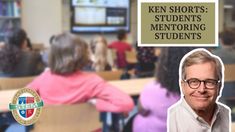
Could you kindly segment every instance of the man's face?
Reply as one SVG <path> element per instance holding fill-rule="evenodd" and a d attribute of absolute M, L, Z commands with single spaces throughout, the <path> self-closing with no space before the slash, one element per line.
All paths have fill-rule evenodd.
<path fill-rule="evenodd" d="M 207 110 L 214 107 L 216 99 L 219 93 L 219 85 L 214 88 L 214 89 L 207 89 L 204 82 L 201 82 L 200 86 L 196 89 L 194 89 L 190 88 L 187 82 L 182 81 L 181 84 L 184 95 L 186 102 L 190 105 L 192 109 L 196 111 L 201 110 Z M 212 79 L 217 80 L 215 73 L 216 72 L 215 65 L 213 62 L 206 62 L 206 63 L 191 65 L 193 66 L 186 67 L 185 71 L 186 75 L 186 80 L 193 78 L 200 79 L 198 80 L 203 80 Z"/>

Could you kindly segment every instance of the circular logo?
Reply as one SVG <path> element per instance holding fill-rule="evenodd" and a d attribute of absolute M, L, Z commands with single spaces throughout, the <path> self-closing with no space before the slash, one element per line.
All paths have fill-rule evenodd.
<path fill-rule="evenodd" d="M 13 116 L 17 122 L 23 125 L 27 126 L 32 124 L 36 122 L 38 119 L 42 110 L 43 102 L 40 98 L 40 96 L 35 91 L 28 88 L 23 88 L 19 90 L 16 93 L 13 98 L 12 103 L 9 104 L 9 108 L 12 112 Z"/>

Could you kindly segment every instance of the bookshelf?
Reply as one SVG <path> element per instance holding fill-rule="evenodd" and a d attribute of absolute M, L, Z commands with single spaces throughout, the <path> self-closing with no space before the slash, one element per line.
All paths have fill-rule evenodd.
<path fill-rule="evenodd" d="M 7 34 L 10 31 L 14 28 L 19 27 L 21 27 L 21 0 L 0 0 L 0 41 L 4 41 Z"/>

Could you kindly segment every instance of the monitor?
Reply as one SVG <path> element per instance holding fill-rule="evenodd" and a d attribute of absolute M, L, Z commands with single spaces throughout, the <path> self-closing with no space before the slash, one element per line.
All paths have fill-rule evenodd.
<path fill-rule="evenodd" d="M 121 29 L 122 29 L 128 32 L 130 31 L 130 0 L 71 0 L 70 4 L 71 12 L 72 12 L 71 19 L 71 24 L 70 28 L 72 33 L 101 33 L 112 32 L 116 32 Z"/>

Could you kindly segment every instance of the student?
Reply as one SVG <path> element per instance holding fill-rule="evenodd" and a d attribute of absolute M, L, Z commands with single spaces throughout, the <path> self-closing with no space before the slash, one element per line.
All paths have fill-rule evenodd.
<path fill-rule="evenodd" d="M 13 29 L 9 34 L 8 39 L 7 37 L 8 42 L 4 44 L 0 51 L 0 77 L 15 77 L 32 76 L 40 74 L 43 70 L 44 69 L 44 65 L 41 58 L 39 54 L 34 52 L 30 51 L 30 47 L 28 47 L 28 40 L 26 32 L 22 29 Z M 16 123 L 16 122 L 12 116 L 11 112 L 8 112 L 4 113 L 0 113 L 0 131 L 3 131 L 7 129 L 11 124 Z"/>
<path fill-rule="evenodd" d="M 142 77 L 150 77 L 154 76 L 155 65 L 157 58 L 155 55 L 155 48 L 153 47 L 138 47 L 137 43 L 136 42 L 136 47 L 137 55 L 136 57 L 138 61 L 138 64 L 137 64 L 135 73 L 137 77 L 141 78 Z"/>
<path fill-rule="evenodd" d="M 107 57 L 107 42 L 105 38 L 103 36 L 99 35 L 97 36 L 92 40 L 90 45 L 91 55 L 92 65 L 92 69 L 94 69 L 96 71 L 109 71 L 111 70 L 111 66 L 108 64 Z"/>
<path fill-rule="evenodd" d="M 8 40 L 8 41 L 3 47 L 0 51 L 0 77 L 14 77 L 31 76 L 40 74 L 44 69 L 44 65 L 41 58 L 39 54 L 34 52 L 30 51 L 27 46 L 27 36 L 26 32 L 22 29 L 14 29 L 13 31 L 9 33 Z"/>
<path fill-rule="evenodd" d="M 79 38 L 71 34 L 67 33 L 62 33 L 54 37 L 51 45 L 49 57 L 49 69 L 46 70 L 32 82 L 26 86 L 38 92 L 43 101 L 47 104 L 73 104 L 85 102 L 91 99 L 94 99 L 95 105 L 98 111 L 123 112 L 127 112 L 131 111 L 134 106 L 133 102 L 129 95 L 124 93 L 115 87 L 106 82 L 100 77 L 94 73 L 81 72 L 83 71 L 79 70 L 86 64 L 89 57 L 88 52 L 88 48 L 86 42 Z"/>
<path fill-rule="evenodd" d="M 221 48 L 218 48 L 212 51 L 212 53 L 220 57 L 224 64 L 235 64 L 235 33 L 233 28 L 233 30 L 229 30 L 227 29 L 218 35 L 220 36 Z M 235 81 L 224 82 L 224 89 L 222 95 L 220 99 L 220 101 L 226 103 L 231 109 L 233 108 L 235 104 L 234 105 L 234 100 L 229 99 L 234 97 L 234 93 Z M 233 112 L 232 111 L 232 115 L 233 119 L 235 117 L 235 113 Z"/>
<path fill-rule="evenodd" d="M 224 64 L 235 64 L 235 32 L 231 30 L 226 30 L 221 33 L 220 32 L 220 36 L 221 48 L 219 49 L 213 50 L 212 53 L 220 57 Z"/>
<path fill-rule="evenodd" d="M 139 111 L 136 117 L 134 118 L 133 129 L 134 132 L 166 132 L 167 116 L 167 109 L 173 104 L 178 101 L 180 92 L 180 90 L 178 84 L 178 75 L 179 63 L 181 59 L 187 52 L 191 50 L 191 48 L 185 48 L 182 47 L 178 48 L 163 48 L 159 59 L 158 66 L 156 73 L 156 80 L 146 85 L 140 95 L 139 100 L 140 106 Z"/>
<path fill-rule="evenodd" d="M 110 48 L 116 51 L 117 59 L 115 60 L 116 62 L 117 67 L 120 68 L 125 68 L 127 65 L 126 57 L 125 52 L 127 51 L 131 51 L 132 47 L 131 49 L 130 43 L 129 45 L 126 41 L 127 37 L 127 34 L 125 30 L 119 30 L 117 35 L 118 41 L 116 41 L 112 42 L 109 46 L 108 44 L 108 48 Z"/>
<path fill-rule="evenodd" d="M 168 123 L 169 132 L 200 132 L 205 131 L 222 132 L 229 132 L 231 119 L 230 118 L 230 111 L 228 107 L 218 102 L 217 101 L 219 96 L 222 91 L 223 85 L 223 75 L 224 70 L 222 61 L 217 56 L 213 55 L 208 51 L 204 49 L 196 49 L 184 56 L 185 57 L 181 60 L 179 73 L 180 75 L 179 81 L 182 93 L 181 100 L 176 103 L 173 107 L 168 110 L 169 118 L 168 120 L 169 124 Z"/>

